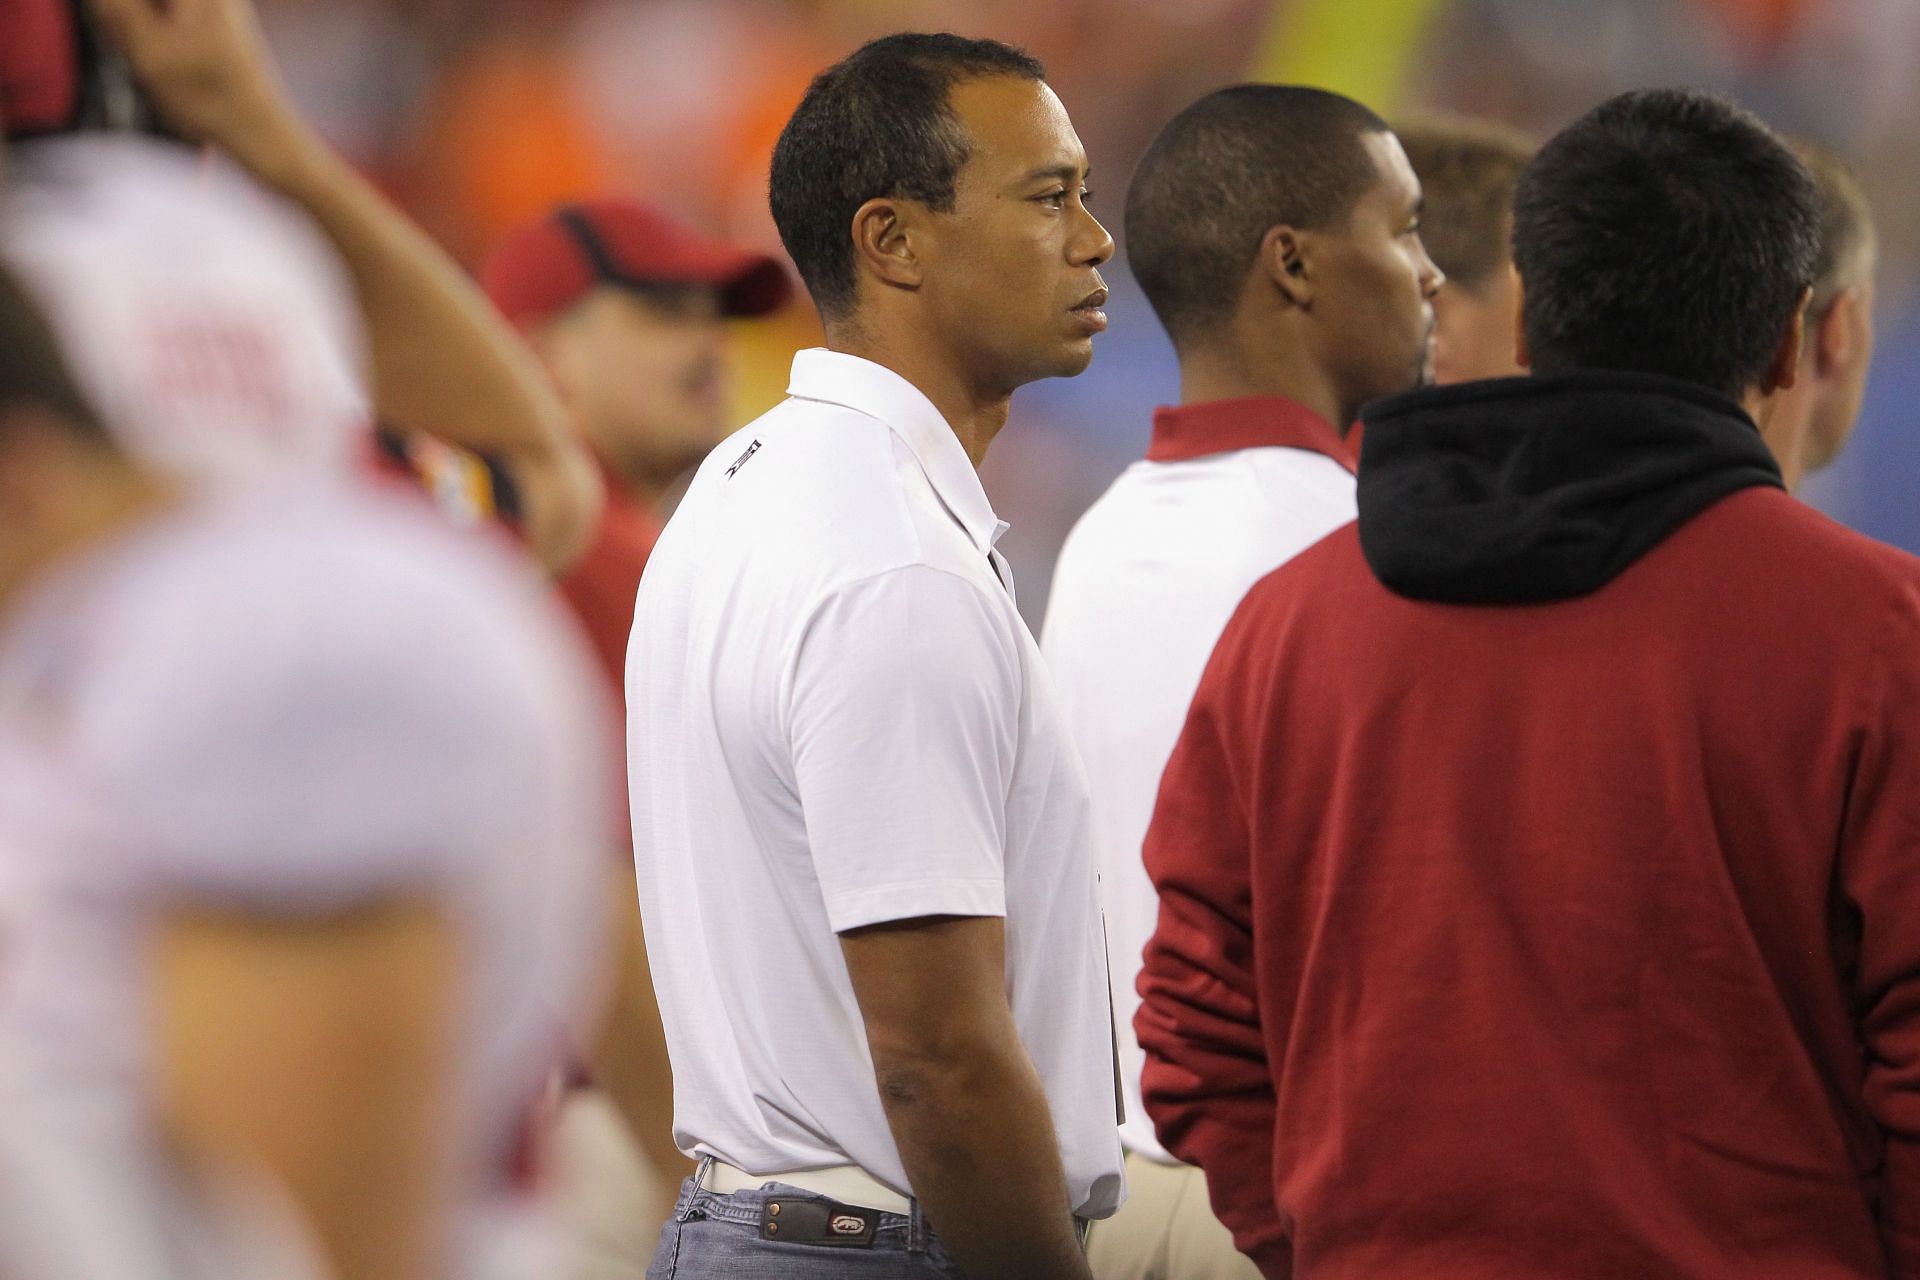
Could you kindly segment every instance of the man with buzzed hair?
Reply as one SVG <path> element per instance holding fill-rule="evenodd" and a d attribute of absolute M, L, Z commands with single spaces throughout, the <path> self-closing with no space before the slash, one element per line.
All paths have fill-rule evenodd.
<path fill-rule="evenodd" d="M 1448 279 L 1434 299 L 1436 322 L 1434 373 L 1438 385 L 1523 374 L 1517 359 L 1518 290 L 1511 266 L 1512 197 L 1516 182 L 1534 153 L 1533 143 L 1515 129 L 1490 120 L 1438 115 L 1415 118 L 1394 126 L 1424 191 L 1423 240 Z"/>
<path fill-rule="evenodd" d="M 1776 397 L 1759 423 L 1763 437 L 1779 462 L 1785 484 L 1791 492 L 1808 475 L 1831 463 L 1851 434 L 1859 413 L 1874 346 L 1873 311 L 1877 240 L 1871 209 L 1851 170 L 1841 157 L 1815 144 L 1800 142 L 1795 145 L 1819 189 L 1820 243 L 1799 372 L 1793 387 Z"/>
<path fill-rule="evenodd" d="M 1314 88 L 1245 84 L 1208 95 L 1172 120 L 1141 161 L 1128 194 L 1126 225 L 1132 269 L 1177 348 L 1183 403 L 1156 410 L 1148 455 L 1126 471 L 1076 525 L 1059 558 L 1042 641 L 1094 788 L 1115 1005 L 1130 1029 L 1141 952 L 1159 909 L 1140 857 L 1156 787 L 1209 651 L 1242 595 L 1260 577 L 1354 517 L 1354 457 L 1344 435 L 1364 402 L 1418 385 L 1425 375 L 1439 272 L 1420 245 L 1420 186 L 1386 123 L 1360 103 Z M 1210 1210 L 1202 1174 L 1166 1152 L 1140 1102 L 1141 1052 L 1129 1029 L 1122 1032 L 1130 1202 L 1092 1232 L 1090 1256 L 1100 1280 L 1209 1280 L 1258 1274 Z"/>
<path fill-rule="evenodd" d="M 1655 89 L 1609 99 L 1543 146 L 1516 188 L 1514 242 L 1529 376 L 1425 389 L 1369 405 L 1356 520 L 1255 585 L 1221 636 L 1167 767 L 1143 854 L 1163 906 L 1141 977 L 1145 1101 L 1168 1148 L 1200 1165 L 1264 1274 L 1404 1280 L 1630 1276 L 1877 1280 L 1920 1273 L 1920 559 L 1861 537 L 1790 497 L 1754 422 L 1795 379 L 1819 236 L 1816 185 L 1788 146 L 1748 112 L 1705 93 Z"/>

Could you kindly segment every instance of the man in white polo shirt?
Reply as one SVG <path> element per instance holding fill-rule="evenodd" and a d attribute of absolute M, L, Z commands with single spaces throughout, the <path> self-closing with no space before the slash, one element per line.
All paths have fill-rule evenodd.
<path fill-rule="evenodd" d="M 659 542 L 642 582 L 628 662 L 629 752 L 639 893 L 676 1083 L 676 1141 L 702 1162 L 683 1192 L 648 1275 L 695 1280 L 777 1262 L 785 1276 L 1086 1277 L 1075 1220 L 1108 1216 L 1123 1196 L 1113 1045 L 1084 777 L 994 542 L 1003 530 L 974 471 L 1020 384 L 1085 369 L 1106 293 L 1097 272 L 1113 243 L 1084 205 L 1085 153 L 1036 62 L 996 42 L 915 35 L 876 40 L 818 77 L 781 136 L 770 175 L 773 216 L 824 317 L 831 349 L 797 356 L 789 398 L 710 455 Z"/>
<path fill-rule="evenodd" d="M 1115 1000 L 1120 1014 L 1129 1117 L 1123 1130 L 1131 1197 L 1119 1216 L 1093 1230 L 1089 1251 L 1099 1280 L 1207 1280 L 1259 1276 L 1210 1211 L 1199 1170 L 1177 1163 L 1158 1142 L 1139 1095 L 1142 1054 L 1130 1030 L 1142 949 L 1156 922 L 1158 903 L 1140 856 L 1161 775 L 1209 653 L 1237 604 L 1256 580 L 1355 516 L 1354 454 L 1344 436 L 1363 402 L 1414 387 L 1428 375 L 1433 296 L 1442 280 L 1416 234 L 1421 190 L 1395 137 L 1367 107 L 1325 91 L 1284 86 L 1236 86 L 1209 95 L 1172 120 L 1144 157 L 1129 189 L 1126 214 L 1130 264 L 1180 355 L 1183 404 L 1156 410 L 1148 455 L 1121 475 L 1074 528 L 1059 558 L 1043 634 L 1047 658 L 1087 765 L 1096 811 Z"/>

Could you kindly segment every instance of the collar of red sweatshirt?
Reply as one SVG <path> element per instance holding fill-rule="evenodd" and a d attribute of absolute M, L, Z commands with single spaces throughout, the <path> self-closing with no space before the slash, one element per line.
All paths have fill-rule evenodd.
<path fill-rule="evenodd" d="M 1453 603 L 1529 603 L 1578 597 L 1599 589 L 1712 502 L 1748 486 L 1782 486 L 1780 471 L 1752 420 L 1736 402 L 1696 384 L 1650 374 L 1582 371 L 1558 375 L 1504 379 L 1416 391 L 1375 402 L 1363 411 L 1365 431 L 1358 485 L 1358 534 L 1366 560 L 1381 583 L 1404 598 Z"/>

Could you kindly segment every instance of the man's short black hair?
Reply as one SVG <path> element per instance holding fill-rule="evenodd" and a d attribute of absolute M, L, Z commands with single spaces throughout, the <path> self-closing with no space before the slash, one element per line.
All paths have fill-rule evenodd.
<path fill-rule="evenodd" d="M 33 408 L 50 413 L 64 426 L 85 437 L 99 439 L 106 436 L 99 419 L 71 373 L 46 320 L 25 289 L 4 265 L 0 265 L 0 414 L 20 408 Z"/>
<path fill-rule="evenodd" d="M 950 110 L 949 93 L 957 82 L 994 74 L 1044 80 L 1043 65 L 1023 51 L 1003 43 L 944 34 L 905 33 L 875 39 L 816 77 L 781 133 L 772 158 L 769 187 L 772 214 L 782 240 L 824 318 L 845 313 L 854 301 L 855 277 L 851 227 L 854 214 L 867 200 L 892 197 L 916 200 L 942 212 L 952 210 L 957 174 L 969 155 L 969 140 Z"/>
<path fill-rule="evenodd" d="M 1185 109 L 1162 130 L 1138 165 L 1128 191 L 1124 227 L 1129 265 L 1174 344 L 1218 325 L 1233 312 L 1264 235 L 1276 225 L 1325 230 L 1343 225 L 1377 173 L 1363 140 L 1368 135 L 1390 131 L 1386 121 L 1364 105 L 1330 91 L 1289 85 L 1245 84 L 1217 90 Z"/>
<path fill-rule="evenodd" d="M 1697 91 L 1653 90 L 1625 93 L 1603 103 L 1548 142 L 1522 176 L 1515 195 L 1514 250 L 1524 287 L 1523 326 L 1535 373 L 1585 368 L 1639 371 L 1682 378 L 1736 398 L 1763 379 L 1802 292 L 1813 280 L 1818 240 L 1818 195 L 1813 180 L 1789 147 L 1755 116 L 1719 97 Z"/>

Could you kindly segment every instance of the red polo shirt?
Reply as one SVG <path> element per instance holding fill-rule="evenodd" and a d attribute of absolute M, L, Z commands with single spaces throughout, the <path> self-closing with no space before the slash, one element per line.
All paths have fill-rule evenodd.
<path fill-rule="evenodd" d="M 1221 638 L 1166 771 L 1144 856 L 1163 905 L 1140 983 L 1145 1102 L 1168 1149 L 1205 1169 L 1216 1211 L 1268 1275 L 1343 1280 L 1650 1277 L 1762 1280 L 1920 1276 L 1920 561 L 1852 534 L 1772 488 L 1750 488 L 1714 503 L 1593 594 L 1543 605 L 1443 605 L 1394 596 L 1368 571 L 1354 526 L 1338 531 L 1255 586 Z"/>
<path fill-rule="evenodd" d="M 590 546 L 573 568 L 559 582 L 560 591 L 586 630 L 608 676 L 624 704 L 624 664 L 641 574 L 663 526 L 650 510 L 628 499 L 610 482 L 605 510 Z"/>
<path fill-rule="evenodd" d="M 576 565 L 558 582 L 560 593 L 582 624 L 621 704 L 625 708 L 625 653 L 632 628 L 639 579 L 663 526 L 650 510 L 625 497 L 616 485 L 609 482 L 605 509 L 591 545 Z M 630 847 L 629 802 L 623 785 L 619 797 L 620 834 L 623 848 Z"/>

